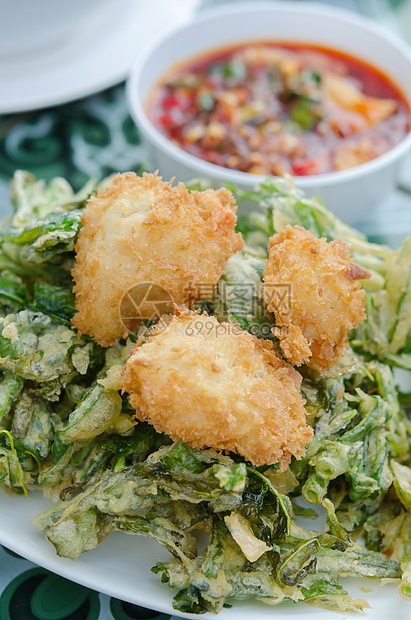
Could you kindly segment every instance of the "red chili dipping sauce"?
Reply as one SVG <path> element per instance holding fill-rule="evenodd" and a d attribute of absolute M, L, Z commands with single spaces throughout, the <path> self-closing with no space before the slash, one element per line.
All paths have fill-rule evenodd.
<path fill-rule="evenodd" d="M 197 59 L 169 74 L 152 95 L 148 109 L 149 118 L 158 129 L 174 143 L 193 155 L 214 164 L 241 171 L 266 175 L 311 175 L 347 169 L 368 161 L 386 152 L 402 140 L 410 130 L 410 110 L 402 93 L 388 77 L 373 67 L 358 59 L 330 49 L 294 43 L 255 43 L 218 51 Z"/>

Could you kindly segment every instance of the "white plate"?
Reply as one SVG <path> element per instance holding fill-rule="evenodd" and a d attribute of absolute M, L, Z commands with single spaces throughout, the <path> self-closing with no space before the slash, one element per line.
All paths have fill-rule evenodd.
<path fill-rule="evenodd" d="M 34 492 L 28 500 L 25 496 L 12 497 L 1 491 L 0 498 L 0 543 L 31 561 L 77 583 L 125 601 L 173 615 L 188 618 L 200 618 L 195 615 L 177 613 L 172 606 L 172 598 L 176 592 L 159 580 L 149 569 L 158 561 L 166 561 L 170 556 L 160 545 L 144 537 L 116 533 L 111 535 L 97 548 L 82 555 L 76 563 L 56 555 L 53 547 L 32 524 L 32 518 L 50 506 L 50 502 Z M 359 614 L 340 613 L 316 608 L 304 603 L 296 604 L 286 602 L 275 608 L 255 601 L 235 602 L 231 609 L 223 609 L 218 616 L 209 613 L 203 614 L 201 618 L 228 620 L 287 620 L 291 618 L 299 620 L 361 619 Z M 362 579 L 347 579 L 341 581 L 352 596 L 367 599 L 372 607 L 361 616 L 369 620 L 409 620 L 411 616 L 411 603 L 401 599 L 396 585 L 392 584 L 381 587 L 379 582 Z M 362 587 L 373 590 L 369 592 L 361 591 Z"/>
<path fill-rule="evenodd" d="M 13 113 L 37 109 L 60 104 L 86 96 L 108 87 L 125 79 L 137 52 L 148 43 L 189 19 L 198 5 L 198 0 L 118 0 L 101 10 L 96 18 L 85 23 L 69 38 L 27 55 L 4 57 L 0 57 L 0 113 Z"/>

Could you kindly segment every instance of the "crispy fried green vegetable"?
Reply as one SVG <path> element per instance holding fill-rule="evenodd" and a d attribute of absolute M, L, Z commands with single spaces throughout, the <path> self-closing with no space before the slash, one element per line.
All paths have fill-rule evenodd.
<path fill-rule="evenodd" d="M 16 229 L 12 227 L 8 230 L 3 230 L 3 243 L 28 246 L 26 257 L 27 261 L 39 264 L 56 256 L 64 253 L 73 251 L 74 247 L 81 225 L 81 212 L 79 209 L 65 213 L 53 213 L 42 219 L 36 220 L 29 224 L 22 230 L 19 228 Z"/>
<path fill-rule="evenodd" d="M 288 499 L 277 492 L 265 476 L 256 470 L 248 468 L 241 488 L 236 491 L 221 485 L 219 474 L 222 468 L 235 472 L 239 466 L 230 459 L 210 451 L 193 451 L 181 443 L 161 448 L 142 462 L 109 475 L 105 474 L 87 490 L 68 502 L 52 508 L 35 519 L 35 524 L 44 531 L 61 556 L 74 558 L 97 545 L 113 530 L 146 535 L 158 541 L 171 552 L 174 558 L 170 563 L 156 565 L 153 570 L 172 586 L 180 590 L 175 597 L 175 608 L 181 611 L 219 611 L 227 599 L 255 597 L 273 602 L 288 598 L 299 600 L 316 598 L 318 603 L 327 595 L 338 594 L 338 607 L 346 609 L 359 608 L 360 604 L 352 600 L 338 584 L 338 574 L 398 577 L 401 571 L 397 562 L 388 560 L 383 554 L 369 551 L 352 544 L 337 519 L 332 503 L 326 499 L 329 533 L 311 532 L 295 526 L 290 530 L 292 509 Z M 210 542 L 202 553 L 197 553 L 192 531 L 199 527 L 210 532 Z M 328 589 L 321 584 L 327 573 L 332 585 Z"/>
<path fill-rule="evenodd" d="M 11 196 L 15 211 L 11 219 L 12 224 L 15 228 L 24 226 L 47 216 L 53 212 L 67 212 L 83 205 L 97 186 L 96 181 L 92 179 L 78 193 L 74 193 L 72 189 L 64 178 L 55 178 L 47 185 L 43 180 L 38 180 L 30 173 L 19 169 L 15 174 L 11 183 Z"/>
<path fill-rule="evenodd" d="M 10 410 L 13 403 L 20 393 L 24 383 L 23 379 L 21 378 L 13 372 L 5 372 L 0 384 L 0 424 L 2 419 Z"/>
<path fill-rule="evenodd" d="M 40 312 L 34 312 L 30 310 L 23 310 L 18 313 L 0 317 L 0 346 L 1 368 L 3 372 L 34 382 L 43 395 L 50 400 L 58 400 L 61 390 L 76 376 L 86 374 L 94 346 L 78 338 L 74 331 L 65 326 L 56 323 L 48 316 Z"/>
<path fill-rule="evenodd" d="M 245 249 L 229 259 L 210 308 L 220 320 L 229 320 L 258 337 L 277 343 L 271 330 L 274 320 L 260 300 L 269 237 L 289 224 L 303 226 L 319 237 L 347 240 L 354 260 L 371 271 L 371 278 L 363 283 L 367 293 L 367 319 L 352 333 L 346 358 L 333 376 L 320 376 L 305 367 L 298 368 L 303 377 L 301 388 L 314 436 L 302 458 L 282 473 L 277 465 L 255 468 L 236 455 L 226 455 L 210 450 L 196 450 L 156 432 L 150 424 L 138 422 L 126 394 L 121 393 L 121 373 L 135 337 L 104 350 L 71 327 L 75 306 L 71 273 L 83 207 L 98 187 L 93 180 L 76 195 L 62 178 L 47 184 L 20 170 L 13 179 L 14 214 L 0 225 L 0 484 L 17 494 L 40 488 L 58 503 L 34 520 L 60 555 L 74 559 L 98 545 L 113 531 L 149 536 L 168 549 L 172 557 L 151 570 L 174 589 L 174 606 L 178 611 L 192 613 L 217 612 L 234 600 L 254 599 L 276 605 L 286 599 L 342 611 L 358 611 L 368 606 L 365 600 L 352 599 L 339 582 L 342 576 L 400 579 L 400 595 L 411 600 L 411 394 L 398 391 L 396 368 L 411 370 L 410 238 L 397 250 L 368 242 L 362 234 L 341 222 L 316 198 L 309 199 L 287 179 L 269 179 L 251 192 L 237 192 L 238 198 L 250 200 L 260 209 L 239 217 L 238 226 L 245 238 Z M 294 102 L 294 121 L 302 125 L 316 123 L 322 111 L 301 97 L 301 84 L 290 84 L 289 96 Z M 318 513 L 301 503 L 300 497 L 327 513 L 325 531 L 312 531 L 305 523 Z M 209 542 L 201 552 L 196 549 L 195 529 L 209 535 Z M 227 79 L 234 80 L 241 66 L 220 66 Z M 314 74 L 303 77 L 318 88 Z M 364 544 L 358 544 L 358 534 L 363 534 Z"/>
<path fill-rule="evenodd" d="M 8 314 L 21 310 L 27 306 L 30 298 L 27 287 L 21 278 L 11 271 L 3 270 L 0 274 L 0 306 L 2 310 L 2 314 L 5 316 Z"/>

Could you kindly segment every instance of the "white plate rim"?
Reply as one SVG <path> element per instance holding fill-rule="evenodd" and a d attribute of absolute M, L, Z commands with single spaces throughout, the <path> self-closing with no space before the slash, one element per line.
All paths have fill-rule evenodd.
<path fill-rule="evenodd" d="M 0 114 L 10 114 L 26 112 L 67 103 L 93 94 L 123 81 L 127 76 L 136 55 L 148 42 L 164 35 L 170 30 L 191 18 L 198 6 L 200 0 L 118 0 L 103 8 L 91 23 L 83 24 L 69 37 L 57 43 L 23 56 L 0 56 Z"/>

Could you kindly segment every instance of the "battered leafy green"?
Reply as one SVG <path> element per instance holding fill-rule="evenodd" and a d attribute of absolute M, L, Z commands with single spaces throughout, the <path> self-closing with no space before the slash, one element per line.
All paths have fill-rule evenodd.
<path fill-rule="evenodd" d="M 238 226 L 246 241 L 245 249 L 230 259 L 213 303 L 214 314 L 278 345 L 271 331 L 274 319 L 261 304 L 261 287 L 269 237 L 289 224 L 297 224 L 329 240 L 341 238 L 350 243 L 352 258 L 372 272 L 365 284 L 367 297 L 367 319 L 350 334 L 350 347 L 337 373 L 323 377 L 302 366 L 302 392 L 314 434 L 301 461 L 294 460 L 284 473 L 276 466 L 253 467 L 237 455 L 224 455 L 211 450 L 195 450 L 156 431 L 146 423 L 138 422 L 126 394 L 121 394 L 121 373 L 135 337 L 104 350 L 88 338 L 79 335 L 70 323 L 76 308 L 71 273 L 74 260 L 74 248 L 81 226 L 81 214 L 88 197 L 99 188 L 93 180 L 76 195 L 62 178 L 47 184 L 20 170 L 11 184 L 15 213 L 0 225 L 0 484 L 17 494 L 40 490 L 58 502 L 34 520 L 61 556 L 75 558 L 98 545 L 113 531 L 150 536 L 171 552 L 171 561 L 156 564 L 151 570 L 174 589 L 174 608 L 189 613 L 217 612 L 237 599 L 256 599 L 272 604 L 288 599 L 337 610 L 359 611 L 367 602 L 352 599 L 338 580 L 347 575 L 400 580 L 400 594 L 411 600 L 411 394 L 398 391 L 397 368 L 411 370 L 411 242 L 409 237 L 397 251 L 371 242 L 331 214 L 317 198 L 309 199 L 288 180 L 268 180 L 252 192 L 236 191 L 238 199 L 251 201 L 259 209 L 239 218 Z M 317 515 L 310 506 L 327 513 L 325 529 L 314 531 L 306 523 Z M 197 551 L 196 530 L 209 535 L 205 549 Z M 248 293 L 240 298 L 226 293 L 240 283 Z M 301 123 L 307 123 L 305 107 L 294 110 Z M 361 534 L 365 544 L 355 543 Z"/>

